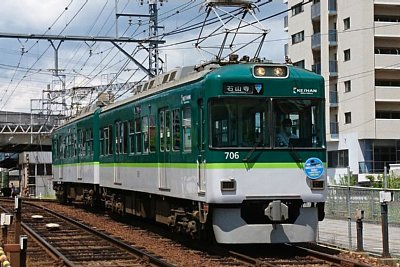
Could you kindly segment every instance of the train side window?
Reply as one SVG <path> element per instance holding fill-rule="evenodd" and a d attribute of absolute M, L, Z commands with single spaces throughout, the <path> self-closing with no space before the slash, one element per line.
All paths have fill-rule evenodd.
<path fill-rule="evenodd" d="M 138 153 L 142 153 L 142 139 L 141 124 L 141 120 L 142 119 L 139 118 L 135 119 L 135 142 L 136 152 Z"/>
<path fill-rule="evenodd" d="M 165 113 L 165 129 L 166 137 L 165 135 L 166 141 L 165 149 L 168 151 L 170 151 L 171 147 L 171 114 L 169 110 L 166 110 Z"/>
<path fill-rule="evenodd" d="M 165 150 L 164 135 L 165 130 L 164 117 L 164 111 L 160 111 L 159 116 L 159 125 L 160 129 L 159 133 L 160 147 L 160 151 L 164 151 Z"/>
<path fill-rule="evenodd" d="M 183 109 L 182 114 L 182 118 L 183 138 L 183 145 L 184 151 L 190 151 L 191 149 L 191 111 L 190 106 L 185 106 Z"/>
<path fill-rule="evenodd" d="M 71 136 L 73 136 L 73 145 L 72 143 L 73 147 L 73 157 L 76 157 L 77 155 L 77 148 L 78 150 L 77 145 L 78 147 L 77 140 L 77 134 L 75 133 Z"/>
<path fill-rule="evenodd" d="M 55 159 L 58 159 L 58 143 L 57 139 L 53 139 L 52 146 L 53 154 Z"/>
<path fill-rule="evenodd" d="M 155 152 L 156 148 L 156 142 L 155 121 L 155 117 L 154 115 L 150 115 L 149 118 L 149 151 L 151 152 Z"/>
<path fill-rule="evenodd" d="M 122 126 L 123 129 L 121 130 L 122 138 L 122 143 L 123 141 L 121 148 L 123 152 L 123 154 L 126 154 L 128 151 L 127 147 L 128 139 L 128 122 L 126 121 L 124 121 L 121 126 Z"/>
<path fill-rule="evenodd" d="M 129 121 L 129 141 L 130 153 L 133 154 L 135 153 L 135 138 L 134 140 L 135 134 L 134 125 L 134 121 Z"/>
<path fill-rule="evenodd" d="M 144 153 L 148 153 L 149 151 L 149 129 L 148 116 L 144 116 L 143 118 L 142 116 L 142 123 L 141 128 L 142 126 L 143 145 L 143 151 Z"/>
<path fill-rule="evenodd" d="M 102 149 L 102 155 L 107 155 L 108 153 L 108 144 L 107 146 L 108 138 L 108 128 L 103 128 L 101 133 L 102 135 L 102 147 L 101 145 Z"/>
<path fill-rule="evenodd" d="M 180 149 L 181 139 L 181 135 L 180 131 L 181 129 L 180 114 L 180 110 L 178 109 L 174 109 L 172 113 L 173 120 L 172 121 L 172 134 L 173 132 L 172 139 L 172 150 L 175 151 L 179 151 Z"/>
<path fill-rule="evenodd" d="M 99 133 L 100 149 L 100 155 L 104 155 L 104 141 L 105 143 L 104 136 L 104 129 L 100 129 Z"/>
<path fill-rule="evenodd" d="M 86 141 L 87 143 L 86 147 L 87 155 L 93 155 L 93 133 L 92 129 L 88 129 L 86 133 Z"/>
<path fill-rule="evenodd" d="M 112 143 L 113 137 L 113 129 L 112 125 L 109 125 L 108 128 L 109 137 L 108 142 L 108 153 L 109 155 L 113 154 L 113 141 Z"/>

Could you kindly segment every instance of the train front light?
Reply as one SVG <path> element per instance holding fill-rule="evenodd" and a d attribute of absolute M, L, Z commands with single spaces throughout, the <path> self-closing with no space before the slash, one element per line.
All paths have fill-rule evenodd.
<path fill-rule="evenodd" d="M 263 77 L 276 78 L 283 78 L 287 77 L 288 73 L 288 70 L 286 66 L 255 66 L 253 69 L 253 75 L 256 77 L 265 78 Z"/>

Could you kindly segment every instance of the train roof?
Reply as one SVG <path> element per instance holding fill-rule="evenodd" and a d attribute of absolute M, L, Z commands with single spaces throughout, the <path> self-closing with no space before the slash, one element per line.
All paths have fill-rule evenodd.
<path fill-rule="evenodd" d="M 68 121 L 67 123 L 73 122 L 94 114 L 96 111 L 101 112 L 107 111 L 118 107 L 135 100 L 140 99 L 177 86 L 195 81 L 201 79 L 207 74 L 217 69 L 219 69 L 216 74 L 220 71 L 225 71 L 222 66 L 227 65 L 239 67 L 243 64 L 233 64 L 230 62 L 223 64 L 210 62 L 212 63 L 206 63 L 201 65 L 180 67 L 174 69 L 170 71 L 157 76 L 147 81 L 139 83 L 132 89 L 133 96 L 127 98 L 117 102 L 101 107 L 95 105 L 88 107 L 77 116 Z M 314 80 L 315 79 L 323 79 L 321 76 L 315 73 L 304 69 L 291 66 L 290 69 L 290 74 L 296 73 L 301 74 L 302 78 Z M 276 64 L 262 60 L 257 62 L 235 62 L 238 63 L 242 63 L 250 65 L 259 64 L 282 65 L 287 65 L 285 64 Z M 62 125 L 57 128 L 61 128 L 65 125 Z"/>

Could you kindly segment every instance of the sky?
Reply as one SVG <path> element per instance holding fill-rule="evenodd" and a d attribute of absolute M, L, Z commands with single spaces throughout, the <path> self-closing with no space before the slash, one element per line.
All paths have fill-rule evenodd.
<path fill-rule="evenodd" d="M 65 99 L 69 104 L 69 93 L 73 87 L 88 87 L 116 83 L 135 82 L 147 78 L 144 72 L 140 71 L 137 66 L 109 42 L 58 41 L 38 40 L 22 38 L 0 38 L 0 111 L 24 112 L 37 111 L 49 96 L 56 102 L 61 102 L 61 97 L 55 98 L 60 94 L 54 93 L 50 96 L 47 91 L 57 92 L 65 86 L 66 92 Z M 148 14 L 148 1 L 144 0 L 142 6 L 139 0 L 3 0 L 0 3 L 0 33 L 4 35 L 9 33 L 26 35 L 37 34 L 75 36 L 89 36 L 128 37 L 136 39 L 144 39 L 148 37 L 148 17 L 122 16 L 117 19 L 115 14 Z M 200 44 L 200 49 L 196 49 L 195 43 L 200 33 L 200 27 L 194 27 L 202 24 L 207 14 L 205 0 L 169 0 L 161 5 L 160 0 L 158 0 L 158 34 L 165 43 L 159 45 L 160 57 L 165 62 L 163 70 L 168 71 L 176 67 L 199 64 L 212 59 L 216 54 L 224 36 L 223 26 L 212 10 L 209 17 L 214 23 L 205 27 L 200 36 L 206 36 L 215 31 L 218 35 L 207 39 Z M 259 43 L 258 39 L 254 39 L 264 30 L 268 31 L 259 57 L 278 62 L 284 62 L 284 45 L 287 41 L 287 35 L 283 29 L 283 14 L 269 19 L 264 19 L 285 10 L 287 6 L 280 0 L 265 1 L 267 0 L 256 1 L 259 8 L 254 9 L 256 18 L 263 21 L 255 27 L 247 27 L 242 30 L 245 34 L 236 36 L 231 50 L 241 56 L 246 55 L 252 56 Z M 118 43 L 126 52 L 133 54 L 135 59 L 148 67 L 146 50 L 136 44 Z M 221 7 L 216 13 L 223 18 L 225 12 L 236 12 L 236 8 Z M 55 47 L 58 52 L 58 60 L 59 76 L 54 75 L 55 63 Z M 232 29 L 239 23 L 236 18 L 229 23 L 225 21 L 225 28 Z M 245 21 L 254 22 L 253 16 L 246 15 Z M 231 51 L 225 48 L 223 56 L 227 56 Z M 237 49 L 247 43 L 251 44 L 236 52 Z M 128 97 L 128 92 L 121 97 Z"/>

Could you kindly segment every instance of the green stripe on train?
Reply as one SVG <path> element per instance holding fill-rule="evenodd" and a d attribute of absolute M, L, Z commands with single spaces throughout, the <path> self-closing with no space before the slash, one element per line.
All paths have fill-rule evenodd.
<path fill-rule="evenodd" d="M 80 163 L 59 165 L 57 163 L 53 166 L 60 167 L 74 167 L 83 166 L 98 165 L 101 167 L 114 167 L 137 168 L 157 168 L 162 167 L 167 168 L 186 169 L 190 169 L 197 168 L 198 165 L 195 163 L 109 163 L 89 162 L 84 163 Z M 285 163 L 280 163 L 207 163 L 203 166 L 207 169 L 241 169 L 245 168 L 252 169 L 272 169 L 293 168 L 291 169 L 302 167 L 303 164 L 293 163 Z"/>

